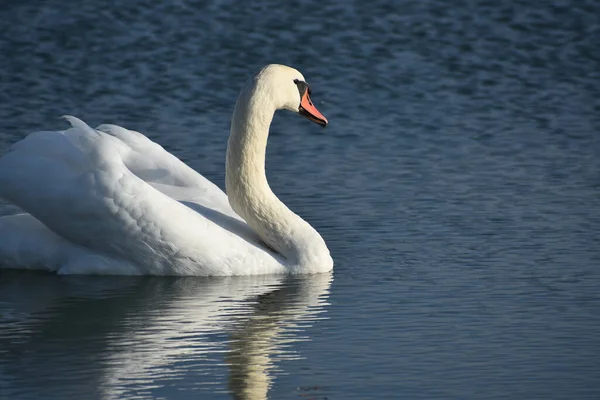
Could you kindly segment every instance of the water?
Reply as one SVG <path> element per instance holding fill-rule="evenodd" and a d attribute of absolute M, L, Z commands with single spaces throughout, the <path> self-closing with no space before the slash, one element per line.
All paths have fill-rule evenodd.
<path fill-rule="evenodd" d="M 117 6 L 94 0 L 79 2 L 8 2 L 0 11 L 0 116 L 0 152 L 32 130 L 65 128 L 58 116 L 73 113 L 91 124 L 116 123 L 145 133 L 223 188 L 225 147 L 234 100 L 245 79 L 264 64 L 276 62 L 297 66 L 312 84 L 314 101 L 331 122 L 325 131 L 290 113 L 276 115 L 269 144 L 267 166 L 270 183 L 280 198 L 317 228 L 327 242 L 336 263 L 333 277 L 196 279 L 67 277 L 8 271 L 0 271 L 0 398 L 40 398 L 252 398 L 595 399 L 600 397 L 600 135 L 600 7 L 596 1 L 554 1 L 551 6 L 521 1 L 322 2 L 303 0 L 286 7 L 275 1 L 237 2 L 129 1 Z M 15 210 L 1 205 L 0 214 Z"/>

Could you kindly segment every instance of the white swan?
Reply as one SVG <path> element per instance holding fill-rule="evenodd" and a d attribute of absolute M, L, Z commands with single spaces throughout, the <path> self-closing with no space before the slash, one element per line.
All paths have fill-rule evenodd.
<path fill-rule="evenodd" d="M 269 127 L 276 109 L 292 110 L 325 127 L 327 120 L 310 101 L 310 90 L 301 73 L 287 66 L 271 65 L 265 67 L 247 83 L 239 95 L 233 116 L 227 152 L 226 173 L 227 195 L 204 177 L 140 133 L 112 125 L 101 125 L 96 130 L 74 117 L 66 117 L 73 127 L 65 131 L 34 133 L 12 146 L 7 154 L 0 158 L 0 197 L 28 212 L 0 218 L 0 267 L 45 269 L 64 274 L 237 275 L 279 273 L 316 273 L 332 270 L 333 264 L 327 246 L 316 230 L 286 207 L 271 191 L 265 175 L 265 154 Z"/>

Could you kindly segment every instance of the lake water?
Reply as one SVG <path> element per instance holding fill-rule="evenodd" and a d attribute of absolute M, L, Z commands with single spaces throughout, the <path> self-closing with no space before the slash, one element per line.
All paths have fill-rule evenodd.
<path fill-rule="evenodd" d="M 301 69 L 313 89 L 313 99 L 331 124 L 324 130 L 290 113 L 279 112 L 272 127 L 266 166 L 273 191 L 322 233 L 336 262 L 333 275 L 212 279 L 182 278 L 73 277 L 0 270 L 0 398 L 13 399 L 265 399 L 600 399 L 600 2 L 579 0 L 538 3 L 527 1 L 299 1 L 285 5 L 275 1 L 122 1 L 117 7 L 101 0 L 27 2 L 10 0 L 0 8 L 0 153 L 30 131 L 66 128 L 59 116 L 72 113 L 91 124 L 114 123 L 143 132 L 223 188 L 224 160 L 230 117 L 238 91 L 246 79 L 263 65 L 277 61 Z M 0 205 L 0 215 L 15 211 Z"/>

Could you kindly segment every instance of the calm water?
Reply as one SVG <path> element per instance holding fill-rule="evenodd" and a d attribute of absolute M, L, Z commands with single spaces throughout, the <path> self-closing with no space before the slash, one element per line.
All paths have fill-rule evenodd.
<path fill-rule="evenodd" d="M 301 0 L 286 8 L 276 1 L 125 1 L 118 8 L 101 1 L 10 1 L 0 8 L 0 152 L 33 130 L 66 128 L 59 116 L 72 113 L 93 125 L 113 122 L 145 133 L 223 188 L 225 147 L 235 98 L 245 79 L 262 66 L 276 61 L 300 68 L 313 87 L 313 99 L 332 124 L 324 130 L 287 112 L 275 118 L 268 150 L 267 170 L 274 192 L 322 233 L 336 261 L 334 276 L 233 278 L 224 279 L 68 277 L 0 270 L 0 399 L 152 399 L 294 399 L 600 399 L 600 4 L 596 1 L 554 1 L 552 7 L 525 1 L 336 1 Z M 15 211 L 0 205 L 0 215 Z"/>

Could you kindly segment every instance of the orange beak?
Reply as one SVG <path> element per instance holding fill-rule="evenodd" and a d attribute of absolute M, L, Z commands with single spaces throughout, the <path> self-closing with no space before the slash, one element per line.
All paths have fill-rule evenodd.
<path fill-rule="evenodd" d="M 321 114 L 313 104 L 308 93 L 309 92 L 307 89 L 302 97 L 301 102 L 299 109 L 299 114 L 320 125 L 324 127 L 328 124 L 328 120 Z"/>

